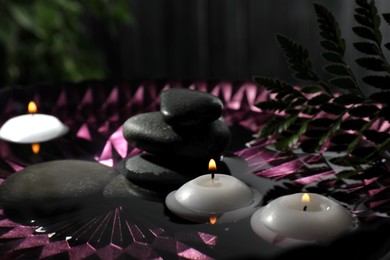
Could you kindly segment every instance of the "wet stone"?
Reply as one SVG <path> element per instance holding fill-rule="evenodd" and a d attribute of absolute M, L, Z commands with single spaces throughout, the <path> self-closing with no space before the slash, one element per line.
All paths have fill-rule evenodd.
<path fill-rule="evenodd" d="M 127 179 L 124 175 L 120 174 L 113 178 L 111 182 L 104 188 L 103 194 L 105 198 L 113 201 L 117 200 L 119 201 L 128 199 L 139 198 L 154 201 L 163 201 L 168 193 L 174 189 L 174 187 L 157 185 L 148 185 L 136 184 Z"/>
<path fill-rule="evenodd" d="M 126 121 L 123 126 L 123 134 L 128 143 L 138 148 L 147 152 L 164 157 L 172 157 L 193 159 L 218 158 L 227 147 L 229 145 L 231 136 L 230 131 L 223 119 L 221 118 L 209 124 L 200 126 L 184 128 L 176 127 L 172 127 L 164 122 L 161 112 L 150 112 L 133 116 Z"/>
<path fill-rule="evenodd" d="M 160 110 L 166 123 L 172 126 L 184 127 L 201 125 L 210 123 L 216 120 L 222 115 L 223 105 L 221 100 L 211 94 L 187 89 L 170 89 L 161 93 L 160 100 L 161 98 Z"/>
<path fill-rule="evenodd" d="M 170 159 L 158 157 L 150 154 L 141 154 L 130 158 L 124 161 L 124 166 L 125 170 L 124 175 L 130 180 L 136 183 L 158 183 L 161 185 L 181 185 L 190 180 L 199 176 L 207 173 L 208 161 L 206 160 L 175 160 L 175 158 L 170 158 Z M 119 170 L 117 171 L 121 172 L 124 170 Z"/>
<path fill-rule="evenodd" d="M 53 216 L 67 212 L 71 212 L 84 209 L 90 207 L 96 207 L 96 203 L 101 203 L 104 188 L 116 174 L 115 170 L 106 166 L 93 162 L 74 160 L 61 160 L 35 164 L 13 174 L 0 186 L 0 204 L 7 210 L 13 212 L 13 215 L 24 215 L 34 217 L 48 217 Z"/>

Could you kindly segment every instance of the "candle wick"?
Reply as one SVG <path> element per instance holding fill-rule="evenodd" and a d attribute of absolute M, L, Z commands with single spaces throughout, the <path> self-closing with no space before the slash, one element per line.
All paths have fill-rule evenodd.
<path fill-rule="evenodd" d="M 214 180 L 215 174 L 213 170 L 211 173 L 211 177 L 213 181 Z"/>
<path fill-rule="evenodd" d="M 305 205 L 303 209 L 303 211 L 306 211 L 307 209 L 307 205 Z"/>

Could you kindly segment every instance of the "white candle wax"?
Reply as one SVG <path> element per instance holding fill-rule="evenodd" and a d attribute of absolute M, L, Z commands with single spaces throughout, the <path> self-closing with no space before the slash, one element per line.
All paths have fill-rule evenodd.
<path fill-rule="evenodd" d="M 354 218 L 348 211 L 336 202 L 319 194 L 309 194 L 310 201 L 303 201 L 303 193 L 299 193 L 280 197 L 272 201 L 253 215 L 251 222 L 252 228 L 256 231 L 263 229 L 262 224 L 271 231 L 279 235 L 296 239 L 308 241 L 313 241 L 326 240 L 338 235 L 354 226 Z M 260 225 L 259 228 L 255 226 Z"/>
<path fill-rule="evenodd" d="M 262 196 L 257 192 L 238 179 L 229 175 L 219 174 L 215 174 L 213 180 L 210 174 L 200 176 L 186 183 L 176 191 L 171 192 L 166 199 L 166 205 L 172 212 L 181 217 L 196 222 L 207 222 L 214 217 L 218 219 L 218 223 L 226 223 L 235 221 L 251 215 L 255 210 L 256 206 L 260 203 Z"/>
<path fill-rule="evenodd" d="M 10 119 L 4 124 L 0 130 L 0 138 L 9 141 L 17 143 L 37 143 L 47 141 L 58 137 L 68 132 L 68 127 L 64 125 L 55 117 L 50 115 L 42 114 L 25 114 Z"/>
<path fill-rule="evenodd" d="M 244 206 L 250 203 L 253 197 L 252 190 L 244 183 L 233 176 L 220 174 L 216 174 L 213 180 L 210 175 L 202 175 L 188 182 L 178 189 L 175 195 L 176 200 L 184 206 L 190 209 L 203 212 L 213 212 L 218 213 L 230 211 Z"/>

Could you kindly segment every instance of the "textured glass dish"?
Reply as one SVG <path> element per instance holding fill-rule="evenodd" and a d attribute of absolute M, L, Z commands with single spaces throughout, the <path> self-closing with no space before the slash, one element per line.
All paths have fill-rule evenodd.
<path fill-rule="evenodd" d="M 282 195 L 306 190 L 333 197 L 356 214 L 367 229 L 358 230 L 358 234 L 349 234 L 321 247 L 313 246 L 291 250 L 282 249 L 261 239 L 251 230 L 249 217 L 236 223 L 218 224 L 196 224 L 179 219 L 170 213 L 162 202 L 150 201 L 138 198 L 113 202 L 106 205 L 96 205 L 96 210 L 82 211 L 53 219 L 35 220 L 26 215 L 23 224 L 8 219 L 0 210 L 0 255 L 7 258 L 27 257 L 34 258 L 59 257 L 75 259 L 99 257 L 103 259 L 121 258 L 166 259 L 178 258 L 199 259 L 230 259 L 248 257 L 285 259 L 297 255 L 313 256 L 342 248 L 346 249 L 340 256 L 347 256 L 366 241 L 359 236 L 362 232 L 371 242 L 380 241 L 376 248 L 361 249 L 360 255 L 381 256 L 387 253 L 386 243 L 390 225 L 386 222 L 390 196 L 387 191 L 389 178 L 385 175 L 386 169 L 369 178 L 356 178 L 352 180 L 341 180 L 333 178 L 337 170 L 328 161 L 329 154 L 285 154 L 275 151 L 266 143 L 255 143 L 249 149 L 244 145 L 252 139 L 252 135 L 270 116 L 262 113 L 253 105 L 269 97 L 265 91 L 252 83 L 206 82 L 183 83 L 179 82 L 135 82 L 123 84 L 113 84 L 101 82 L 86 82 L 79 84 L 64 84 L 56 86 L 43 85 L 26 88 L 5 88 L 0 94 L 1 124 L 11 117 L 25 113 L 25 108 L 29 100 L 35 100 L 40 112 L 57 116 L 70 129 L 68 134 L 58 139 L 40 144 L 41 148 L 38 154 L 31 152 L 31 145 L 10 143 L 0 140 L 0 182 L 14 172 L 36 163 L 60 159 L 77 159 L 95 161 L 114 167 L 125 157 L 138 154 L 139 150 L 128 145 L 122 135 L 121 125 L 130 116 L 159 109 L 159 93 L 164 89 L 174 87 L 185 87 L 209 92 L 219 97 L 225 105 L 224 116 L 232 131 L 233 140 L 229 151 L 245 159 L 249 168 L 249 174 L 238 165 L 229 169 L 233 175 L 243 180 L 264 195 L 264 204 Z M 372 196 L 367 201 L 367 194 Z M 351 241 L 355 245 L 349 247 Z"/>

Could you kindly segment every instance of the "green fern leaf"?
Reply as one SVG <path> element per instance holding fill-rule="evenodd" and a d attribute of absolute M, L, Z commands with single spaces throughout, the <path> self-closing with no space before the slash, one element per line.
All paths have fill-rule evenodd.
<path fill-rule="evenodd" d="M 340 78 L 335 78 L 330 80 L 329 82 L 333 85 L 339 88 L 347 90 L 352 92 L 359 93 L 357 85 L 355 81 L 349 77 L 338 77 Z"/>
<path fill-rule="evenodd" d="M 278 140 L 275 144 L 275 148 L 279 150 L 285 150 L 290 148 L 296 145 L 300 139 L 305 133 L 307 129 L 308 125 L 309 119 L 305 119 L 304 121 L 300 123 L 300 126 L 297 131 L 296 131 L 290 135 L 290 136 L 278 139 Z"/>
<path fill-rule="evenodd" d="M 341 34 L 338 23 L 330 11 L 325 7 L 319 4 L 314 4 L 314 8 L 318 19 L 319 27 L 321 31 L 320 34 L 326 40 L 320 43 L 324 48 L 330 51 L 335 51 L 343 56 L 345 52 L 345 40 L 341 36 Z M 327 48 L 331 46 L 331 48 Z M 336 46 L 336 48 L 332 47 Z"/>
<path fill-rule="evenodd" d="M 390 123 L 390 107 L 389 105 L 384 107 L 383 107 L 380 112 L 379 115 L 382 118 Z M 389 148 L 390 150 L 390 147 Z"/>
<path fill-rule="evenodd" d="M 333 52 L 326 52 L 321 54 L 323 58 L 327 61 L 334 63 L 340 63 L 344 64 L 344 61 L 341 56 L 337 53 Z"/>
<path fill-rule="evenodd" d="M 293 87 L 289 84 L 284 81 L 278 79 L 266 77 L 256 76 L 252 78 L 255 82 L 261 86 L 265 87 L 268 90 L 272 92 L 287 91 L 291 90 Z"/>
<path fill-rule="evenodd" d="M 356 134 L 346 133 L 340 133 L 342 134 L 338 134 L 331 138 L 331 142 L 335 144 L 349 144 L 355 140 L 357 136 Z"/>
<path fill-rule="evenodd" d="M 276 137 L 275 148 L 283 150 L 298 146 L 305 152 L 314 152 L 324 148 L 324 144 L 335 143 L 332 147 L 339 150 L 348 151 L 346 156 L 336 158 L 333 162 L 346 166 L 352 166 L 358 169 L 339 175 L 353 175 L 362 170 L 359 164 L 364 163 L 373 163 L 382 153 L 390 148 L 390 134 L 371 129 L 372 124 L 381 120 L 390 121 L 390 66 L 383 52 L 381 31 L 379 29 L 381 21 L 374 0 L 355 0 L 357 5 L 354 16 L 359 26 L 352 28 L 354 33 L 366 40 L 352 44 L 355 48 L 365 56 L 356 60 L 358 65 L 370 71 L 383 72 L 379 75 L 368 75 L 362 78 L 363 82 L 382 91 L 365 98 L 358 85 L 356 78 L 344 57 L 346 47 L 337 22 L 330 11 L 321 5 L 314 4 L 321 37 L 320 43 L 326 52 L 321 54 L 324 60 L 330 63 L 325 65 L 323 70 L 335 76 L 328 82 L 346 92 L 335 97 L 313 68 L 310 60 L 308 51 L 295 42 L 284 36 L 278 35 L 277 40 L 286 57 L 294 76 L 298 79 L 312 81 L 299 91 L 292 85 L 276 79 L 261 77 L 253 78 L 257 83 L 264 86 L 271 92 L 276 94 L 275 99 L 266 101 L 256 105 L 264 110 L 285 112 L 283 117 L 274 117 L 256 136 L 260 138 Z M 363 139 L 374 147 L 359 147 Z M 383 18 L 390 26 L 390 14 L 383 14 Z M 390 42 L 383 45 L 390 51 Z M 324 112 L 332 116 L 323 117 Z"/>
<path fill-rule="evenodd" d="M 266 126 L 262 128 L 258 134 L 259 138 L 270 138 L 268 137 L 274 134 L 278 134 L 284 131 L 289 127 L 298 119 L 298 115 L 292 115 L 288 117 L 274 117 Z"/>
<path fill-rule="evenodd" d="M 347 119 L 342 122 L 340 128 L 344 130 L 353 130 L 357 131 L 361 129 L 367 122 L 367 121 L 360 119 Z"/>
<path fill-rule="evenodd" d="M 335 75 L 344 76 L 348 76 L 352 73 L 351 72 L 346 66 L 338 64 L 336 65 L 332 64 L 324 67 L 324 70 L 329 73 Z"/>
<path fill-rule="evenodd" d="M 380 55 L 380 51 L 378 47 L 374 44 L 369 42 L 357 42 L 353 44 L 356 49 L 361 52 L 365 54 L 372 55 Z"/>
<path fill-rule="evenodd" d="M 355 20 L 362 26 L 354 27 L 353 30 L 357 35 L 363 38 L 375 41 L 378 46 L 381 46 L 382 39 L 382 35 L 380 29 L 380 25 L 381 21 L 377 11 L 377 9 L 374 1 L 370 1 L 369 4 L 366 0 L 362 0 L 358 3 L 366 12 L 360 12 L 360 15 L 355 15 Z M 359 13 L 360 7 L 355 10 Z"/>
<path fill-rule="evenodd" d="M 333 75 L 339 76 L 342 78 L 336 78 L 330 81 L 334 86 L 339 87 L 343 89 L 350 90 L 353 92 L 358 93 L 360 92 L 354 75 L 346 64 L 344 60 L 345 46 L 345 40 L 342 38 L 340 29 L 338 24 L 336 20 L 332 14 L 328 9 L 323 6 L 319 4 L 314 4 L 315 11 L 317 16 L 317 20 L 319 24 L 320 34 L 325 40 L 320 41 L 321 46 L 328 51 L 322 55 L 326 60 L 332 63 L 338 63 L 336 64 L 331 64 L 324 67 L 325 71 Z M 339 86 L 338 81 L 344 81 L 343 76 L 352 80 L 347 83 L 353 83 L 346 86 Z"/>
<path fill-rule="evenodd" d="M 340 172 L 339 171 L 336 175 L 336 178 L 339 180 L 346 179 L 350 178 L 358 174 L 360 172 L 357 170 L 344 170 Z"/>
<path fill-rule="evenodd" d="M 376 93 L 372 94 L 369 98 L 377 102 L 385 104 L 390 105 L 390 91 L 383 91 Z M 389 82 L 388 87 L 390 83 L 390 79 L 389 77 Z"/>
<path fill-rule="evenodd" d="M 339 53 L 339 56 L 341 52 L 342 52 L 338 46 L 333 42 L 326 40 L 322 40 L 324 41 L 320 41 L 320 45 L 325 49 L 329 51 Z"/>
<path fill-rule="evenodd" d="M 303 141 L 300 146 L 302 150 L 306 153 L 313 153 L 317 151 L 319 146 L 319 138 L 311 138 Z"/>
<path fill-rule="evenodd" d="M 389 122 L 390 122 L 390 106 L 385 106 L 387 107 L 382 108 L 379 115 Z"/>
<path fill-rule="evenodd" d="M 381 144 L 387 140 L 388 139 L 390 139 L 390 134 L 385 132 L 380 132 L 373 130 L 367 130 L 362 134 L 369 140 L 377 144 Z"/>
<path fill-rule="evenodd" d="M 363 102 L 364 99 L 361 97 L 355 94 L 344 94 L 337 97 L 332 101 L 337 104 L 344 105 L 358 104 L 362 102 Z"/>
<path fill-rule="evenodd" d="M 355 14 L 354 17 L 356 21 L 360 24 L 364 26 L 371 27 L 372 27 L 372 21 L 364 15 Z"/>
<path fill-rule="evenodd" d="M 390 43 L 386 43 L 384 46 L 386 47 L 386 49 L 390 51 Z"/>
<path fill-rule="evenodd" d="M 294 89 L 293 86 L 284 81 L 280 80 L 276 78 L 264 77 L 260 76 L 256 76 L 252 79 L 259 85 L 264 87 L 272 93 L 278 93 L 284 91 L 282 92 L 289 93 L 295 93 L 299 96 L 299 92 Z"/>
<path fill-rule="evenodd" d="M 349 114 L 355 117 L 362 118 L 367 117 L 374 118 L 376 113 L 379 111 L 378 107 L 373 105 L 360 105 L 350 109 Z"/>
<path fill-rule="evenodd" d="M 301 92 L 303 93 L 307 93 L 309 94 L 313 93 L 324 92 L 324 88 L 319 85 L 306 85 L 308 86 L 304 86 L 301 88 Z"/>
<path fill-rule="evenodd" d="M 386 13 L 382 14 L 382 16 L 386 22 L 390 25 L 390 13 Z"/>
<path fill-rule="evenodd" d="M 371 75 L 362 78 L 363 82 L 364 82 L 369 85 L 379 89 L 388 90 L 390 90 L 390 76 L 383 76 L 375 75 Z"/>
<path fill-rule="evenodd" d="M 346 109 L 345 107 L 337 104 L 331 103 L 326 103 L 321 106 L 321 109 L 325 112 L 329 114 L 338 115 L 345 113 Z"/>
<path fill-rule="evenodd" d="M 296 78 L 309 81 L 317 81 L 320 79 L 314 71 L 310 60 L 309 59 L 309 55 L 307 50 L 297 43 L 286 37 L 281 35 L 277 35 L 277 40 L 284 53 L 287 58 L 294 75 Z"/>
<path fill-rule="evenodd" d="M 318 119 L 311 120 L 309 123 L 309 125 L 314 127 L 321 128 L 329 128 L 332 124 L 333 126 L 334 121 L 333 119 L 327 118 L 316 118 Z"/>
<path fill-rule="evenodd" d="M 368 7 L 365 7 L 361 8 L 356 8 L 355 11 L 356 13 L 361 15 L 364 16 L 368 16 L 370 13 L 368 9 Z"/>
<path fill-rule="evenodd" d="M 381 72 L 386 70 L 385 64 L 384 63 L 382 59 L 369 57 L 366 57 L 362 58 L 356 59 L 356 63 L 360 66 L 369 70 Z"/>
<path fill-rule="evenodd" d="M 352 29 L 355 34 L 362 38 L 374 41 L 374 42 L 378 42 L 377 41 L 376 37 L 373 31 L 365 27 L 357 26 L 358 27 L 353 27 Z"/>
<path fill-rule="evenodd" d="M 321 105 L 328 102 L 332 97 L 327 94 L 322 94 L 318 95 L 312 98 L 308 101 L 308 104 L 314 106 Z"/>
<path fill-rule="evenodd" d="M 285 109 L 289 106 L 289 104 L 278 100 L 267 100 L 269 101 L 265 101 L 255 105 L 257 106 L 257 107 L 263 110 L 270 111 L 281 111 Z"/>
<path fill-rule="evenodd" d="M 359 8 L 355 10 L 359 13 L 361 13 L 362 10 L 364 12 L 362 13 L 368 13 L 369 15 L 369 5 L 367 1 L 365 0 L 356 0 L 356 4 L 362 8 L 360 8 L 361 10 L 358 10 Z"/>
<path fill-rule="evenodd" d="M 377 8 L 374 1 L 373 0 L 369 2 L 370 8 L 370 17 L 373 22 L 373 26 L 372 28 L 377 39 L 377 43 L 380 45 L 382 41 L 382 34 L 380 30 L 381 20 L 379 15 L 378 14 Z"/>
<path fill-rule="evenodd" d="M 356 107 L 352 109 L 349 113 L 354 116 L 365 117 L 360 115 L 365 112 L 365 116 L 370 116 L 371 120 L 366 122 L 366 124 L 358 131 L 356 136 L 354 140 L 349 143 L 347 151 L 350 153 L 357 147 L 361 140 L 363 136 L 365 131 L 369 129 L 372 125 L 378 118 L 378 108 L 375 106 L 365 106 L 361 105 L 363 106 Z"/>

